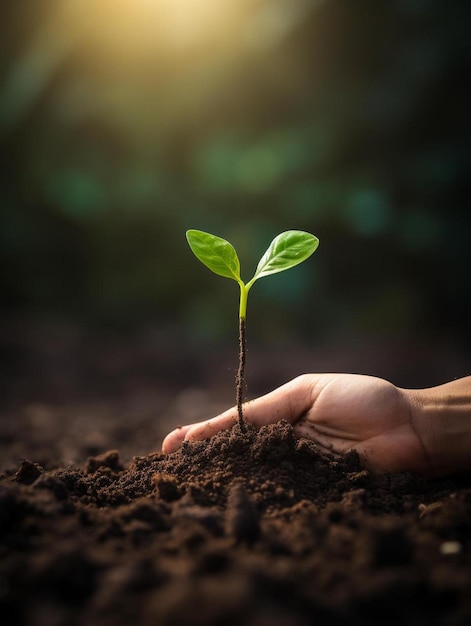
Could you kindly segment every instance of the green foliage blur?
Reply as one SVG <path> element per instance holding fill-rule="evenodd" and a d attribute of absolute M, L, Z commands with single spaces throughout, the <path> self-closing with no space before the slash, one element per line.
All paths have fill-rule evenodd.
<path fill-rule="evenodd" d="M 405 334 L 450 329 L 469 342 L 471 217 L 465 192 L 469 143 L 469 109 L 464 89 L 469 47 L 469 2 L 435 0 L 89 0 L 5 1 L 1 8 L 0 136 L 1 140 L 0 197 L 0 258 L 3 311 L 58 315 L 85 322 L 124 325 L 151 323 L 179 327 L 185 336 L 219 339 L 235 328 L 237 286 L 216 279 L 193 259 L 184 236 L 188 228 L 204 229 L 231 241 L 240 254 L 244 279 L 251 276 L 260 255 L 276 233 L 288 229 L 308 230 L 320 238 L 319 252 L 306 264 L 254 287 L 250 315 L 251 334 L 268 341 L 275 337 L 312 337 L 317 340 L 357 333 Z"/>

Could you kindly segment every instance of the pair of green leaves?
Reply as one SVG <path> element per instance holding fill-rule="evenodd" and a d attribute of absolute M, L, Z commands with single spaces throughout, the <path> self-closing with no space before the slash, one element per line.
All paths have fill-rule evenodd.
<path fill-rule="evenodd" d="M 244 320 L 246 316 L 247 298 L 248 292 L 257 279 L 292 268 L 301 263 L 311 256 L 320 244 L 318 238 L 311 234 L 304 231 L 292 230 L 283 232 L 274 239 L 258 263 L 254 276 L 245 284 L 240 275 L 240 262 L 236 251 L 232 245 L 224 239 L 203 231 L 192 229 L 187 231 L 186 235 L 190 248 L 198 259 L 211 270 L 218 275 L 235 280 L 239 285 L 241 291 L 239 317 Z"/>

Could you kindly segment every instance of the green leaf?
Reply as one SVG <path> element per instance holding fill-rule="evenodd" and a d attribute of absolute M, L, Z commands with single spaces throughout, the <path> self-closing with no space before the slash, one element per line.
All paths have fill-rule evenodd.
<path fill-rule="evenodd" d="M 213 272 L 221 276 L 233 279 L 239 283 L 241 282 L 240 273 L 240 262 L 237 254 L 233 246 L 227 241 L 219 237 L 203 231 L 193 229 L 186 231 L 186 237 L 191 250 L 200 261 Z"/>
<path fill-rule="evenodd" d="M 319 244 L 318 238 L 308 232 L 295 230 L 290 230 L 281 233 L 274 239 L 258 264 L 255 274 L 247 286 L 251 286 L 254 282 L 260 278 L 289 269 L 301 263 L 314 253 Z"/>

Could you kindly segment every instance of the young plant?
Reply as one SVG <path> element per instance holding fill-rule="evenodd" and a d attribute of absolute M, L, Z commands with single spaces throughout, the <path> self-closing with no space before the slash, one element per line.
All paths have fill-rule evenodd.
<path fill-rule="evenodd" d="M 243 399 L 245 383 L 246 343 L 246 318 L 248 294 L 254 283 L 259 279 L 291 268 L 301 263 L 313 254 L 319 244 L 318 238 L 311 234 L 303 231 L 291 230 L 283 232 L 274 239 L 258 263 L 255 273 L 251 279 L 245 284 L 240 275 L 240 262 L 235 249 L 229 242 L 219 237 L 203 231 L 192 229 L 186 232 L 186 237 L 191 250 L 200 261 L 216 274 L 235 280 L 239 285 L 240 289 L 239 312 L 239 363 L 236 378 L 236 399 L 240 430 L 245 433 L 245 425 L 243 413 Z"/>

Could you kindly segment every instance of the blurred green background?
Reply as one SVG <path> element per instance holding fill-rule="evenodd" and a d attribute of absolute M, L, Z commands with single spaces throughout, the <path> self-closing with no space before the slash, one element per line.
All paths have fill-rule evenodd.
<path fill-rule="evenodd" d="M 297 227 L 318 235 L 321 245 L 312 259 L 293 271 L 258 282 L 249 301 L 249 341 L 254 346 L 304 345 L 314 353 L 322 346 L 342 346 L 361 355 L 363 343 L 384 351 L 384 343 L 426 347 L 425 363 L 435 348 L 450 357 L 435 378 L 459 375 L 471 351 L 470 235 L 471 219 L 466 191 L 469 150 L 469 103 L 465 97 L 465 78 L 469 65 L 469 2 L 432 0 L 73 0 L 4 1 L 1 8 L 0 195 L 0 261 L 3 319 L 49 319 L 127 334 L 155 327 L 168 338 L 203 349 L 219 342 L 235 347 L 238 290 L 236 284 L 213 275 L 193 258 L 183 235 L 188 228 L 202 228 L 230 240 L 240 253 L 243 277 L 249 279 L 260 255 L 277 232 Z M 356 368 L 383 374 L 376 357 Z M 337 363 L 355 369 L 355 358 Z M 404 382 L 421 381 L 412 375 Z"/>

